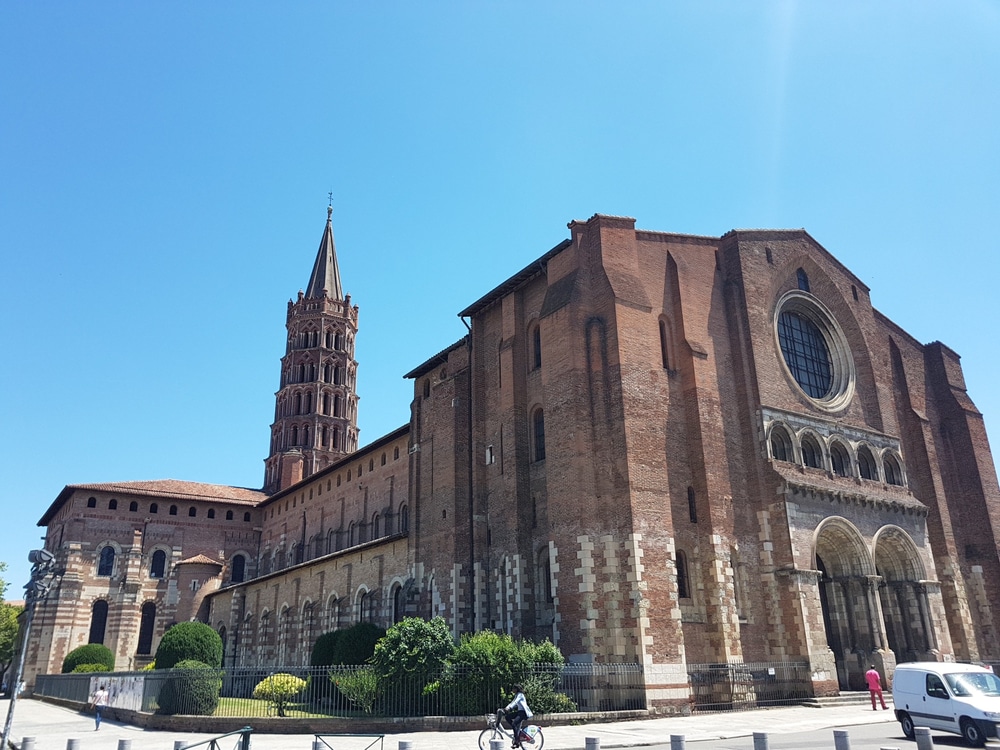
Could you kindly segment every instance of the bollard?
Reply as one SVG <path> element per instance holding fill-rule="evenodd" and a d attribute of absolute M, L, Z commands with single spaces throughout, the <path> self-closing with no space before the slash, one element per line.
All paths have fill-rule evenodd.
<path fill-rule="evenodd" d="M 585 737 L 585 750 L 600 750 L 600 737 Z"/>
<path fill-rule="evenodd" d="M 412 741 L 404 741 L 400 740 L 398 744 L 398 750 L 412 750 Z"/>
<path fill-rule="evenodd" d="M 314 739 L 312 745 L 312 750 L 323 750 L 325 744 L 322 740 L 318 740 Z"/>
<path fill-rule="evenodd" d="M 925 727 L 914 727 L 914 738 L 916 741 L 917 750 L 933 750 L 934 745 L 931 736 L 930 728 Z"/>
<path fill-rule="evenodd" d="M 685 735 L 670 735 L 670 744 L 671 750 L 685 750 L 686 746 Z"/>
<path fill-rule="evenodd" d="M 67 741 L 66 750 L 79 750 L 80 744 L 80 739 L 68 739 Z"/>
<path fill-rule="evenodd" d="M 182 740 L 176 740 L 173 746 L 173 750 L 181 750 L 185 747 L 187 743 Z"/>
<path fill-rule="evenodd" d="M 131 750 L 131 739 L 119 739 L 118 742 L 117 750 Z"/>
<path fill-rule="evenodd" d="M 21 746 L 21 750 L 35 750 L 35 737 L 23 737 Z"/>
<path fill-rule="evenodd" d="M 835 750 L 850 750 L 850 745 L 849 732 L 845 730 L 833 730 L 834 738 L 834 744 Z"/>
<path fill-rule="evenodd" d="M 753 732 L 753 746 L 754 750 L 769 750 L 769 742 L 767 733 Z"/>

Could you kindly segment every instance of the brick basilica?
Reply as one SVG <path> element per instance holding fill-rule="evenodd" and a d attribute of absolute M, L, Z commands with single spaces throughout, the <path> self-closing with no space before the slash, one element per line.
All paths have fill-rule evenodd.
<path fill-rule="evenodd" d="M 148 664 L 165 629 L 179 620 L 202 619 L 223 635 L 226 665 L 303 665 L 318 634 L 366 619 L 385 627 L 404 616 L 443 616 L 455 635 L 488 628 L 531 639 L 551 638 L 572 661 L 641 663 L 649 708 L 682 711 L 692 698 L 687 667 L 695 663 L 806 662 L 815 695 L 863 687 L 863 673 L 873 661 L 890 674 L 897 662 L 918 660 L 1000 661 L 1000 493 L 982 417 L 967 394 L 958 355 L 942 343 L 921 344 L 871 305 L 868 287 L 803 230 L 731 231 L 717 238 L 638 230 L 632 218 L 599 215 L 569 224 L 570 236 L 460 312 L 469 334 L 405 374 L 413 383 L 411 414 L 402 427 L 358 449 L 355 343 L 360 311 L 343 293 L 329 214 L 308 286 L 287 308 L 287 337 L 262 491 L 171 480 L 66 486 L 40 519 L 61 574 L 38 608 L 29 646 L 27 677 L 58 670 L 67 651 L 90 641 L 110 646 L 122 671 Z"/>

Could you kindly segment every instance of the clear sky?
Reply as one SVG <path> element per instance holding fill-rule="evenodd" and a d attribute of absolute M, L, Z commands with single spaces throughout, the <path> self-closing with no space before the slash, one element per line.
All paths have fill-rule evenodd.
<path fill-rule="evenodd" d="M 368 442 L 408 421 L 411 390 L 401 375 L 465 334 L 458 311 L 567 237 L 566 222 L 600 213 L 631 215 L 643 229 L 718 236 L 733 228 L 804 228 L 869 286 L 875 306 L 922 342 L 941 340 L 961 354 L 969 390 L 1000 446 L 996 281 L 1000 273 L 996 226 L 1000 197 L 1000 5 L 994 0 L 958 2 L 517 2 L 6 2 L 0 5 L 0 198 L 2 403 L 0 559 L 9 562 L 10 598 L 17 598 L 28 574 L 27 551 L 41 544 L 37 521 L 65 484 L 167 478 L 260 487 L 283 349 L 286 302 L 305 286 L 326 219 L 327 193 L 333 191 L 335 233 L 345 290 L 361 308 L 358 344 L 361 442 Z"/>

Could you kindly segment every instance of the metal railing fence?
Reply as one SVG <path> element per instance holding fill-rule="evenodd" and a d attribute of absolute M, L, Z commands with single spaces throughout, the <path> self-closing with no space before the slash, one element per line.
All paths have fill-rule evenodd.
<path fill-rule="evenodd" d="M 367 666 L 304 667 L 242 667 L 196 670 L 157 670 L 129 673 L 44 675 L 37 677 L 34 692 L 38 695 L 86 703 L 97 682 L 108 685 L 112 706 L 148 713 L 199 715 L 248 719 L 276 716 L 309 718 L 338 717 L 472 716 L 489 714 L 509 700 L 510 676 L 501 679 L 486 669 L 457 664 L 435 674 L 380 678 Z M 530 704 L 536 713 L 642 710 L 647 707 L 644 670 L 640 664 L 569 664 L 534 668 L 513 678 L 523 683 Z M 730 711 L 800 703 L 812 695 L 811 674 L 805 661 L 687 665 L 694 710 Z"/>
<path fill-rule="evenodd" d="M 687 669 L 692 692 L 693 710 L 716 711 L 731 711 L 748 710 L 762 707 L 798 704 L 812 696 L 811 672 L 807 662 L 746 662 L 741 663 L 689 664 Z"/>

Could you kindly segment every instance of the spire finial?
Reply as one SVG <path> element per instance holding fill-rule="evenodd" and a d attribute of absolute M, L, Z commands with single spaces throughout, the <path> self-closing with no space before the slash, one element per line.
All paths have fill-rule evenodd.
<path fill-rule="evenodd" d="M 332 203 L 332 194 L 333 196 L 332 190 L 328 192 L 328 220 L 332 220 L 332 210 L 333 212 Z"/>

